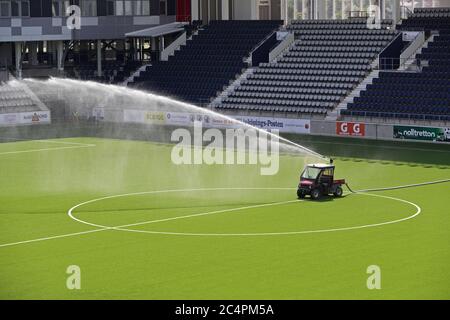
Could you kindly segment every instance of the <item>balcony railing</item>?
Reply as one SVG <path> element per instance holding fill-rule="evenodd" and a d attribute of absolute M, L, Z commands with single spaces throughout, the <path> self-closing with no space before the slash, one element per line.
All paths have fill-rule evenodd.
<path fill-rule="evenodd" d="M 348 18 L 353 19 L 363 18 L 365 19 L 369 18 L 369 14 L 368 12 L 363 10 L 364 11 L 349 11 L 347 12 L 348 16 Z"/>
<path fill-rule="evenodd" d="M 384 57 L 379 59 L 379 70 L 386 71 L 391 71 L 414 72 L 422 72 L 423 67 L 427 67 L 429 65 L 428 60 L 419 59 L 413 58 L 388 58 Z"/>

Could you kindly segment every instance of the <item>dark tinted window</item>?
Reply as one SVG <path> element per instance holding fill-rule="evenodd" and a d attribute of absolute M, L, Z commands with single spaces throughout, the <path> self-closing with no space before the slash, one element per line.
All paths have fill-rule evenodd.
<path fill-rule="evenodd" d="M 19 16 L 20 15 L 19 13 L 20 9 L 20 5 L 19 1 L 12 1 L 11 4 L 11 15 L 15 17 Z"/>
<path fill-rule="evenodd" d="M 22 16 L 29 16 L 29 1 L 22 1 L 21 6 Z"/>
<path fill-rule="evenodd" d="M 0 4 L 0 16 L 5 17 L 6 17 L 10 16 L 10 6 L 11 2 L 7 1 L 1 1 Z"/>
<path fill-rule="evenodd" d="M 108 1 L 107 4 L 107 15 L 112 16 L 115 14 L 114 11 L 114 1 Z"/>
<path fill-rule="evenodd" d="M 160 1 L 160 14 L 162 15 L 166 15 L 166 1 Z"/>

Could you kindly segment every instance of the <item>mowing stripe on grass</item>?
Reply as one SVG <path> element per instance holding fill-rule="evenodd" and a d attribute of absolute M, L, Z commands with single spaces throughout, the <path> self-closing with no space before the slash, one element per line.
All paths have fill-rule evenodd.
<path fill-rule="evenodd" d="M 145 232 L 141 230 L 124 229 L 132 225 L 126 225 L 113 227 L 109 227 L 91 223 L 81 220 L 73 216 L 73 211 L 80 206 L 94 202 L 114 198 L 135 195 L 151 194 L 174 192 L 210 191 L 215 190 L 292 190 L 292 188 L 279 188 L 208 188 L 186 189 L 161 190 L 146 192 L 131 193 L 109 196 L 90 200 L 76 205 L 68 210 L 68 214 L 72 219 L 78 222 L 100 228 L 93 230 L 67 234 L 48 237 L 22 241 L 18 242 L 4 244 L 0 244 L 0 247 L 4 247 L 16 245 L 36 242 L 56 239 L 80 235 L 108 230 L 118 230 L 130 232 Z M 417 211 L 414 215 L 404 218 L 372 225 L 358 226 L 336 229 L 303 231 L 292 233 L 283 233 L 284 235 L 289 234 L 319 233 L 351 230 L 386 225 L 401 222 L 414 218 L 421 213 L 421 209 L 418 205 L 408 201 L 388 196 L 374 195 L 366 193 L 369 189 L 365 190 L 357 190 L 356 193 L 372 196 L 388 198 L 406 203 L 416 207 Z M 450 182 L 450 179 L 441 180 L 407 185 L 375 189 L 371 189 L 374 191 L 382 191 L 416 187 L 441 183 Z M 181 234 L 167 232 L 162 234 L 175 235 L 183 235 Z M 282 234 L 269 233 L 259 235 L 280 235 Z M 141 223 L 141 224 L 156 223 L 150 221 Z M 146 233 L 153 233 L 157 234 L 159 232 L 151 232 L 147 231 Z M 240 234 L 251 236 L 256 234 Z M 229 209 L 232 210 L 237 211 L 239 208 Z M 210 234 L 216 236 L 219 234 Z M 225 234 L 229 236 L 233 234 Z M 199 235 L 206 235 L 204 234 L 196 234 Z"/>
<path fill-rule="evenodd" d="M 0 244 L 0 248 L 24 244 L 37 242 L 57 239 L 75 236 L 104 231 L 111 230 L 116 230 L 116 228 L 131 226 L 129 225 L 118 226 L 112 227 L 103 226 L 85 222 L 76 218 L 71 215 L 71 218 L 79 222 L 87 224 L 91 226 L 97 227 L 98 229 L 66 234 L 46 237 L 29 240 L 14 242 L 12 243 Z M 191 190 L 189 191 L 223 190 L 236 190 L 236 188 L 211 188 L 209 189 L 187 189 L 169 190 L 151 191 L 150 193 L 180 192 Z M 248 209 L 252 207 L 259 207 L 264 206 L 275 205 L 275 203 L 265 204 L 229 209 L 230 210 L 239 210 Z M 252 190 L 292 190 L 292 188 L 249 188 Z M 77 205 L 69 210 L 69 212 L 73 211 L 77 207 L 96 201 L 100 201 L 100 199 L 95 199 Z M 139 192 L 141 193 L 127 194 L 128 195 L 150 194 L 148 193 L 150 192 Z M 103 200 L 118 197 L 117 195 L 113 196 L 101 198 Z M 243 190 L 248 188 L 238 188 L 239 190 Z M 287 202 L 293 202 L 293 200 Z M 125 195 L 119 195 L 122 196 L 127 196 Z"/>
<path fill-rule="evenodd" d="M 113 230 L 142 233 L 187 236 L 269 236 L 292 235 L 344 231 L 367 228 L 380 226 L 402 222 L 413 218 L 417 216 L 421 213 L 421 209 L 417 204 L 401 199 L 387 196 L 375 195 L 359 192 L 354 194 L 371 196 L 389 199 L 406 203 L 416 208 L 416 212 L 408 217 L 400 219 L 373 224 L 338 228 L 314 230 L 310 230 L 286 232 L 245 233 L 183 233 L 160 231 L 152 231 L 129 229 L 126 227 L 143 225 L 174 220 L 189 218 L 233 211 L 248 209 L 256 207 L 275 205 L 281 205 L 300 201 L 294 200 L 276 203 L 221 210 L 164 219 L 146 221 L 138 223 L 112 227 L 92 223 L 75 217 L 72 213 L 75 209 L 87 204 L 108 199 L 145 194 L 180 192 L 210 191 L 215 190 L 270 190 L 273 188 L 201 188 L 199 189 L 167 190 L 133 193 L 111 196 L 95 199 L 76 205 L 68 211 L 68 215 L 73 219 L 81 223 L 109 230 Z M 281 189 L 293 190 L 290 188 L 274 188 Z"/>
<path fill-rule="evenodd" d="M 328 229 L 308 230 L 300 231 L 278 232 L 245 233 L 187 233 L 179 232 L 157 231 L 153 231 L 128 229 L 124 226 L 112 227 L 111 229 L 122 231 L 141 233 L 165 235 L 188 236 L 197 236 L 220 237 L 244 237 L 267 236 L 299 235 L 303 234 L 324 233 L 353 230 L 369 228 L 383 226 L 398 223 L 412 219 L 418 216 L 421 212 L 421 208 L 416 204 L 409 201 L 393 197 L 364 193 L 354 193 L 358 195 L 365 195 L 389 199 L 406 203 L 415 207 L 416 211 L 414 214 L 407 217 L 395 220 L 372 224 L 356 226 Z M 198 216 L 212 214 L 222 212 L 237 211 L 235 210 L 223 210 L 215 212 L 208 212 L 206 213 L 188 216 L 175 217 L 167 220 L 172 220 Z M 144 222 L 132 225 L 141 225 L 160 222 L 165 220 L 154 220 L 152 221 Z M 288 200 L 285 204 L 294 202 Z M 283 204 L 282 202 L 277 205 Z"/>
<path fill-rule="evenodd" d="M 88 222 L 77 218 L 73 215 L 73 211 L 78 208 L 87 204 L 110 199 L 130 196 L 134 196 L 150 194 L 170 193 L 181 192 L 187 192 L 210 191 L 220 191 L 253 190 L 292 190 L 292 188 L 234 188 L 228 187 L 230 188 L 203 188 L 185 189 L 181 189 L 159 190 L 124 194 L 108 196 L 100 198 L 90 200 L 79 204 L 69 209 L 67 213 L 70 218 L 78 222 L 92 226 L 100 228 L 106 228 L 111 229 L 131 226 L 129 225 L 125 225 L 121 226 L 111 227 L 100 225 Z M 235 208 L 232 210 L 242 210 L 242 208 L 250 209 L 253 206 L 248 206 L 240 208 Z M 255 205 L 256 207 L 260 206 L 275 205 L 272 203 L 270 204 L 265 204 Z M 291 200 L 288 202 L 299 201 L 297 200 Z M 173 220 L 176 218 L 167 218 Z M 203 213 L 199 215 L 206 215 Z M 180 219 L 180 217 L 176 219 Z"/>

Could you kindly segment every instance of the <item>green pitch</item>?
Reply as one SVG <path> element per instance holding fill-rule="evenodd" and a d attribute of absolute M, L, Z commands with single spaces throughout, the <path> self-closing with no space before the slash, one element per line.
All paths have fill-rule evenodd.
<path fill-rule="evenodd" d="M 170 161 L 171 147 L 146 142 L 87 138 L 0 143 L 0 299 L 142 299 L 383 299 L 450 298 L 450 183 L 365 194 L 348 194 L 340 199 L 325 199 L 319 202 L 295 200 L 298 176 L 305 163 L 302 157 L 282 156 L 278 175 L 261 177 L 258 166 L 175 166 Z M 421 146 L 405 144 L 355 143 L 351 140 L 319 140 L 317 144 L 311 139 L 305 142 L 317 150 L 343 156 L 336 160 L 336 176 L 348 180 L 353 189 L 388 187 L 450 178 L 450 150 L 442 146 Z M 367 269 L 371 264 L 381 267 L 381 290 L 369 290 L 366 285 Z M 73 264 L 81 268 L 81 290 L 70 290 L 66 288 L 67 268 Z M 76 205 L 72 212 L 72 219 L 67 212 Z M 344 159 L 343 149 L 349 151 Z"/>

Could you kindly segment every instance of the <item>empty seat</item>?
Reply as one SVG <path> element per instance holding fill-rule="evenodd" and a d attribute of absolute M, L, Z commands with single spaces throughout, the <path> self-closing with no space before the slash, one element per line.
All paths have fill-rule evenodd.
<path fill-rule="evenodd" d="M 334 108 L 358 85 L 371 70 L 371 64 L 384 47 L 392 40 L 397 32 L 387 29 L 393 22 L 384 20 L 382 29 L 374 30 L 367 28 L 366 20 L 356 19 L 349 20 L 304 20 L 294 21 L 286 28 L 295 34 L 295 41 L 287 51 L 275 61 L 270 63 L 261 63 L 257 69 L 251 74 L 220 103 L 214 106 L 219 109 L 241 109 L 284 112 L 290 112 L 323 115 Z"/>

